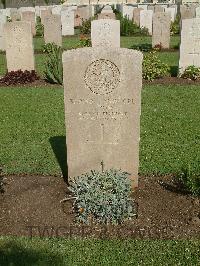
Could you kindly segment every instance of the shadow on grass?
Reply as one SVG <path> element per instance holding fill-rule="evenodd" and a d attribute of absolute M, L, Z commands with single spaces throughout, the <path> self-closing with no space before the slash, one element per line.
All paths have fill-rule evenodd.
<path fill-rule="evenodd" d="M 177 77 L 178 75 L 178 66 L 171 66 L 170 68 L 170 72 L 172 77 Z"/>
<path fill-rule="evenodd" d="M 165 182 L 164 182 L 160 180 L 159 182 L 158 180 L 159 185 L 168 191 L 170 191 L 170 192 L 182 195 L 188 195 L 190 194 L 188 190 L 184 189 L 186 188 L 178 182 L 173 182 L 172 184 Z"/>
<path fill-rule="evenodd" d="M 63 177 L 65 182 L 68 183 L 68 174 L 67 157 L 66 141 L 66 137 L 64 136 L 55 136 L 50 138 L 49 141 L 54 152 L 56 158 L 61 169 Z"/>
<path fill-rule="evenodd" d="M 57 255 L 56 255 L 51 252 L 47 252 L 46 249 L 43 251 L 37 251 L 31 248 L 27 247 L 27 245 L 23 247 L 23 246 L 15 242 L 8 241 L 4 245 L 0 245 L 0 265 L 2 266 L 6 266 L 10 265 L 15 266 L 25 265 L 29 266 L 42 265 L 63 265 L 63 261 L 62 258 Z"/>

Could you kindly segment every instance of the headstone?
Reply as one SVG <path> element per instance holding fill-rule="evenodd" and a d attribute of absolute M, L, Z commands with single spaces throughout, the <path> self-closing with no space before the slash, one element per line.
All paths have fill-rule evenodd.
<path fill-rule="evenodd" d="M 123 17 L 126 17 L 130 20 L 134 19 L 133 18 L 133 13 L 134 9 L 138 8 L 135 6 L 136 7 L 129 5 L 124 5 L 123 8 Z"/>
<path fill-rule="evenodd" d="M 155 13 L 160 12 L 158 13 L 163 12 L 164 12 L 164 8 L 160 5 L 155 5 L 154 10 Z"/>
<path fill-rule="evenodd" d="M 102 9 L 101 13 L 103 14 L 104 13 L 113 13 L 113 11 L 111 7 L 112 6 L 107 5 Z"/>
<path fill-rule="evenodd" d="M 166 13 L 170 14 L 171 20 L 173 23 L 175 21 L 176 15 L 176 10 L 177 9 L 173 8 L 169 7 L 171 8 L 165 8 L 165 13 Z"/>
<path fill-rule="evenodd" d="M 80 26 L 82 26 L 82 22 L 87 20 L 91 17 L 92 11 L 91 7 L 89 6 L 79 6 L 75 12 L 75 27 Z"/>
<path fill-rule="evenodd" d="M 195 18 L 196 14 L 195 8 L 191 6 L 190 7 L 184 6 L 183 5 L 180 7 L 181 19 L 181 20 L 186 19 L 188 19 Z"/>
<path fill-rule="evenodd" d="M 61 14 L 62 6 L 63 5 L 56 5 L 58 6 L 54 6 L 52 9 L 52 14 L 55 15 L 60 15 Z"/>
<path fill-rule="evenodd" d="M 21 15 L 19 11 L 17 10 L 12 9 L 10 15 L 12 22 L 19 21 L 21 20 Z"/>
<path fill-rule="evenodd" d="M 62 46 L 62 40 L 61 23 L 61 17 L 58 15 L 49 15 L 44 18 L 44 39 L 46 44 L 49 43 L 54 43 L 59 46 Z"/>
<path fill-rule="evenodd" d="M 147 10 L 148 5 L 145 5 L 142 4 L 138 5 L 138 8 L 142 8 L 143 10 Z"/>
<path fill-rule="evenodd" d="M 7 20 L 7 19 L 6 15 L 5 15 L 3 10 L 0 10 L 0 50 L 4 51 L 5 49 L 5 42 L 3 29 L 5 24 Z"/>
<path fill-rule="evenodd" d="M 144 10 L 141 8 L 137 8 L 133 10 L 133 21 L 136 25 L 140 26 L 140 11 Z"/>
<path fill-rule="evenodd" d="M 158 12 L 153 14 L 153 28 L 152 43 L 152 47 L 154 47 L 157 45 L 161 45 L 162 48 L 167 49 L 169 48 L 170 44 L 170 30 L 171 18 L 169 14 L 168 13 Z"/>
<path fill-rule="evenodd" d="M 155 5 L 148 5 L 147 10 L 152 10 L 154 13 Z"/>
<path fill-rule="evenodd" d="M 103 19 L 101 20 L 93 20 L 91 23 L 91 35 L 92 47 L 102 46 L 113 47 L 120 47 L 120 22 L 119 20 Z"/>
<path fill-rule="evenodd" d="M 200 18 L 200 7 L 197 7 L 196 10 L 196 18 Z"/>
<path fill-rule="evenodd" d="M 98 20 L 101 19 L 114 19 L 115 20 L 116 19 L 116 15 L 113 13 L 104 13 L 102 14 L 98 14 Z"/>
<path fill-rule="evenodd" d="M 44 9 L 40 10 L 41 24 L 45 25 L 44 24 L 44 21 L 46 17 L 53 15 L 52 14 L 50 9 L 48 9 L 42 10 Z"/>
<path fill-rule="evenodd" d="M 31 27 L 31 23 L 29 22 L 20 21 L 18 22 L 9 22 L 5 24 L 4 29 L 6 49 L 7 68 L 9 72 L 12 71 L 20 70 L 21 69 L 22 71 L 29 70 L 29 71 L 34 70 L 34 58 L 33 41 Z"/>
<path fill-rule="evenodd" d="M 152 23 L 153 11 L 151 10 L 144 10 L 140 11 L 140 27 L 143 28 L 147 28 L 150 35 L 152 34 Z"/>
<path fill-rule="evenodd" d="M 61 16 L 62 32 L 62 36 L 73 35 L 74 35 L 74 11 L 70 10 L 62 10 L 61 12 Z"/>
<path fill-rule="evenodd" d="M 193 65 L 200 68 L 200 18 L 195 18 L 193 19 L 186 19 L 182 21 L 181 38 L 180 52 L 179 67 L 179 71 L 181 75 L 187 67 Z"/>
<path fill-rule="evenodd" d="M 22 21 L 27 21 L 31 22 L 32 32 L 32 33 L 35 37 L 36 33 L 36 28 L 35 17 L 35 13 L 30 11 L 25 11 L 21 13 Z"/>
<path fill-rule="evenodd" d="M 70 179 L 93 170 L 100 171 L 110 169 L 121 169 L 131 174 L 132 186 L 137 188 L 138 184 L 139 150 L 140 128 L 141 98 L 142 76 L 142 52 L 119 48 L 109 48 L 105 49 L 100 47 L 98 48 L 86 48 L 67 51 L 63 53 L 65 114 L 68 174 Z M 77 73 L 76 78 L 74 78 L 74 73 Z"/>

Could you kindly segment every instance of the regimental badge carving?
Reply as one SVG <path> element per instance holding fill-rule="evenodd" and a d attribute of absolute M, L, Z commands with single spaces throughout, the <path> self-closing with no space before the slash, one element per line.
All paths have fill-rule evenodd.
<path fill-rule="evenodd" d="M 120 81 L 120 72 L 117 66 L 112 62 L 108 60 L 104 59 L 98 59 L 90 64 L 87 68 L 85 74 L 85 78 L 84 76 L 86 86 L 94 93 L 100 95 L 104 95 L 108 94 L 112 92 L 116 89 Z"/>

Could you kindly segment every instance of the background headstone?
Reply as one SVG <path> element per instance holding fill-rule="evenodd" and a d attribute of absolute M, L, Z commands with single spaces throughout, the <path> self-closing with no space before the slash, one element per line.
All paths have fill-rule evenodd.
<path fill-rule="evenodd" d="M 54 43 L 59 46 L 62 46 L 62 40 L 61 23 L 61 19 L 60 15 L 49 15 L 44 18 L 44 39 L 46 44 L 49 43 Z"/>
<path fill-rule="evenodd" d="M 161 12 L 158 12 L 153 14 L 153 28 L 152 43 L 152 47 L 154 47 L 157 45 L 161 45 L 162 48 L 167 49 L 169 48 L 170 44 L 170 29 L 171 19 L 170 14 Z"/>
<path fill-rule="evenodd" d="M 181 7 L 180 5 L 181 20 L 186 19 L 188 19 L 195 18 L 196 14 L 196 8 L 192 6 L 188 7 L 183 5 Z"/>
<path fill-rule="evenodd" d="M 101 19 L 114 19 L 115 20 L 116 19 L 116 15 L 113 13 L 102 13 L 104 14 L 100 13 L 102 14 L 98 14 L 98 20 Z"/>
<path fill-rule="evenodd" d="M 140 11 L 144 10 L 141 8 L 137 8 L 133 10 L 133 21 L 136 25 L 140 26 Z"/>
<path fill-rule="evenodd" d="M 90 48 L 78 49 L 64 52 L 63 56 L 64 78 L 65 119 L 66 123 L 67 160 L 68 164 L 68 175 L 70 179 L 90 171 L 95 170 L 100 171 L 113 168 L 116 169 L 121 169 L 130 173 L 133 187 L 138 185 L 139 148 L 140 130 L 141 97 L 142 77 L 142 53 L 137 51 L 119 48 L 109 48 L 105 49 L 100 47 L 98 48 Z M 74 78 L 74 73 L 77 73 L 76 78 Z"/>
<path fill-rule="evenodd" d="M 9 72 L 12 71 L 21 70 L 25 71 L 26 70 L 30 70 L 28 71 L 34 70 L 34 58 L 33 41 L 31 27 L 31 23 L 29 22 L 20 21 L 18 22 L 9 22 L 5 24 L 4 29 L 6 49 L 7 68 Z"/>
<path fill-rule="evenodd" d="M 179 67 L 179 71 L 181 75 L 187 67 L 193 65 L 200 68 L 200 18 L 195 18 L 193 19 L 186 19 L 182 21 L 181 38 L 180 52 Z"/>
<path fill-rule="evenodd" d="M 61 13 L 62 32 L 62 36 L 70 35 L 74 35 L 74 11 L 70 10 L 62 10 Z"/>
<path fill-rule="evenodd" d="M 4 52 L 5 48 L 5 44 L 4 33 L 3 29 L 6 22 L 7 22 L 7 18 L 5 14 L 4 15 L 4 11 L 0 10 L 0 50 L 3 50 Z"/>
<path fill-rule="evenodd" d="M 152 23 L 153 11 L 151 10 L 141 10 L 140 13 L 140 27 L 143 28 L 147 28 L 149 32 L 150 36 L 152 33 Z"/>
<path fill-rule="evenodd" d="M 32 32 L 32 33 L 35 37 L 36 33 L 36 28 L 35 17 L 35 13 L 30 11 L 25 11 L 21 13 L 21 17 L 22 19 L 20 20 L 24 21 L 28 21 L 31 22 Z"/>
<path fill-rule="evenodd" d="M 91 23 L 91 35 L 92 47 L 101 46 L 116 47 L 120 47 L 120 22 L 119 20 L 103 19 L 101 20 L 93 20 Z"/>

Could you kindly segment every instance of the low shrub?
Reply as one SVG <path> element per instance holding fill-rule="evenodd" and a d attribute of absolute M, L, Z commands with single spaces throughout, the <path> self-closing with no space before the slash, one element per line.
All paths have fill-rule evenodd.
<path fill-rule="evenodd" d="M 37 15 L 36 22 L 36 36 L 39 37 L 43 37 L 44 35 L 44 27 L 42 23 L 41 22 L 41 18 L 38 16 Z"/>
<path fill-rule="evenodd" d="M 95 18 L 91 18 L 87 20 L 83 20 L 82 25 L 81 27 L 80 25 L 80 33 L 83 34 L 88 34 L 88 36 L 91 32 L 91 21 Z"/>
<path fill-rule="evenodd" d="M 131 20 L 129 20 L 127 16 L 123 17 L 124 16 L 120 13 L 119 12 L 116 16 L 119 21 L 120 19 L 120 32 L 121 36 L 126 36 L 141 35 L 145 36 L 149 35 L 148 30 L 149 29 L 143 28 L 141 28 L 137 25 Z"/>
<path fill-rule="evenodd" d="M 72 192 L 75 199 L 73 206 L 74 206 L 74 210 L 77 216 L 78 221 L 88 224 L 93 221 L 94 222 L 106 224 L 117 224 L 121 223 L 126 219 L 131 219 L 135 214 L 134 203 L 130 196 L 131 190 L 131 183 L 129 178 L 129 174 L 120 170 L 115 170 L 111 169 L 104 172 L 97 172 L 93 171 L 84 175 L 76 177 L 70 184 L 69 190 Z"/>
<path fill-rule="evenodd" d="M 156 51 L 152 51 L 148 53 L 147 52 L 144 56 L 143 63 L 143 78 L 150 81 L 153 81 L 154 79 L 161 78 L 165 76 L 169 76 L 170 67 L 166 64 L 162 62 L 161 61 L 158 57 Z"/>
<path fill-rule="evenodd" d="M 145 44 L 132 45 L 131 48 L 131 49 L 138 50 L 144 52 L 148 52 L 152 50 L 152 45 L 147 43 L 143 43 Z"/>
<path fill-rule="evenodd" d="M 62 84 L 63 82 L 63 72 L 62 59 L 62 55 L 63 49 L 55 44 L 53 43 L 52 43 L 48 46 L 52 48 L 49 51 L 47 59 L 45 63 L 45 68 L 44 75 L 46 80 L 50 83 L 58 84 Z"/>
<path fill-rule="evenodd" d="M 192 66 L 188 66 L 185 70 L 183 74 L 182 73 L 181 78 L 183 78 L 191 80 L 195 80 L 200 79 L 200 68 L 196 67 L 193 64 Z"/>
<path fill-rule="evenodd" d="M 45 43 L 42 47 L 43 51 L 43 53 L 52 53 L 52 52 L 54 48 L 55 43 L 48 43 L 46 45 Z"/>
<path fill-rule="evenodd" d="M 80 38 L 80 40 L 78 44 L 78 47 L 91 47 L 92 46 L 91 41 L 91 39 L 86 37 L 87 36 L 81 35 Z"/>
<path fill-rule="evenodd" d="M 177 174 L 176 179 L 176 181 L 178 185 L 183 187 L 186 191 L 195 196 L 200 196 L 200 174 L 198 174 L 192 171 L 190 164 L 187 168 L 182 168 L 181 172 Z"/>
<path fill-rule="evenodd" d="M 175 20 L 173 21 L 175 22 L 171 22 L 170 29 L 170 33 L 171 35 L 175 35 L 180 34 L 180 15 L 177 15 Z"/>
<path fill-rule="evenodd" d="M 11 85 L 20 84 L 24 84 L 31 83 L 37 80 L 39 80 L 39 77 L 35 71 L 35 70 L 30 71 L 26 70 L 25 71 L 19 70 L 15 71 L 7 72 L 5 75 L 5 76 L 0 79 L 0 84 Z"/>

